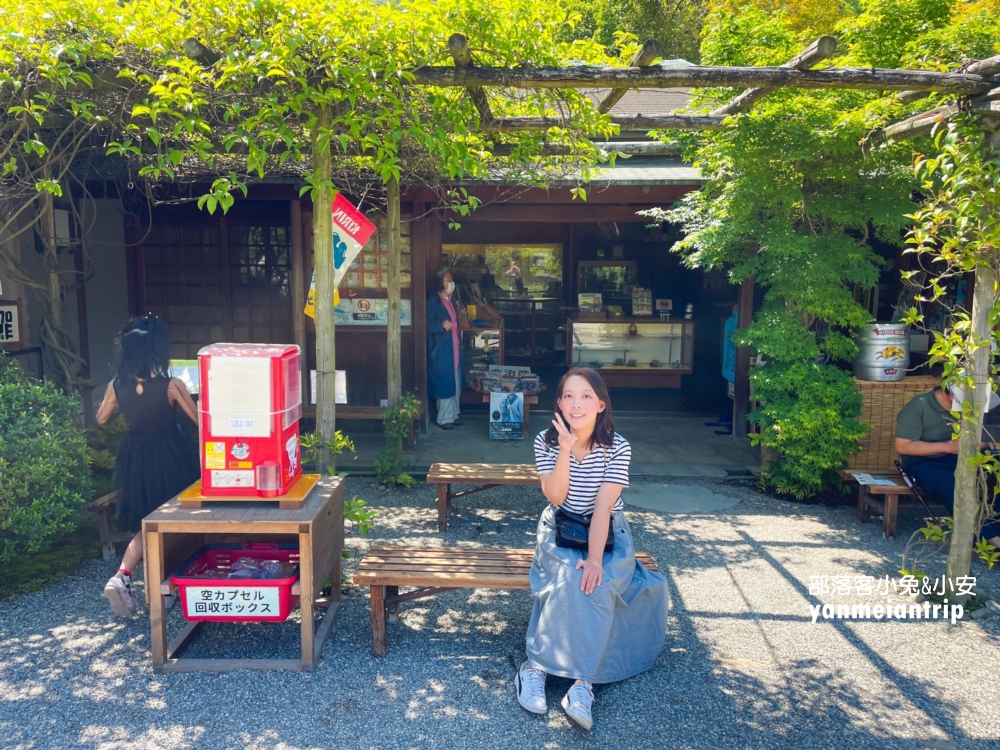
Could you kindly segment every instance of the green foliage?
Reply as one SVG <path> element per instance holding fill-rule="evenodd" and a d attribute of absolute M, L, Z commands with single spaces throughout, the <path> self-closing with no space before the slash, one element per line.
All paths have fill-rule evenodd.
<path fill-rule="evenodd" d="M 389 487 L 402 486 L 409 488 L 415 484 L 415 480 L 409 475 L 402 472 L 402 440 L 408 434 L 409 426 L 419 415 L 421 403 L 412 393 L 402 394 L 397 405 L 386 410 L 382 416 L 386 444 L 386 448 L 379 452 L 375 460 L 376 477 L 384 485 Z"/>
<path fill-rule="evenodd" d="M 699 39 L 708 4 L 702 0 L 682 0 L 666 3 L 661 0 L 584 0 L 574 5 L 581 17 L 577 26 L 565 28 L 562 38 L 568 41 L 576 39 L 593 39 L 606 46 L 621 49 L 626 42 L 622 34 L 640 41 L 654 39 L 660 42 L 666 58 L 678 58 L 697 63 L 699 58 Z"/>
<path fill-rule="evenodd" d="M 761 405 L 751 418 L 762 428 L 757 439 L 783 456 L 763 476 L 764 482 L 801 498 L 821 490 L 846 463 L 866 428 L 856 422 L 862 401 L 850 378 L 839 368 L 856 354 L 851 331 L 869 321 L 868 311 L 855 301 L 855 289 L 875 286 L 883 262 L 870 246 L 870 237 L 899 246 L 912 204 L 908 195 L 916 186 L 905 145 L 867 151 L 858 147 L 878 117 L 889 115 L 879 92 L 782 89 L 732 118 L 734 127 L 709 134 L 662 133 L 664 140 L 680 140 L 708 181 L 701 191 L 690 193 L 670 210 L 647 212 L 655 219 L 681 223 L 687 235 L 673 247 L 690 267 L 728 269 L 734 284 L 750 276 L 764 289 L 764 302 L 755 324 L 741 335 L 740 342 L 763 356 L 765 364 L 753 371 L 754 397 Z M 716 13 L 707 24 L 702 46 L 702 62 L 714 65 L 778 65 L 800 52 L 804 43 L 785 15 L 750 7 L 737 14 Z M 709 110 L 737 92 L 731 90 L 700 90 L 694 104 Z M 861 50 L 849 49 L 836 64 L 868 65 Z"/>
<path fill-rule="evenodd" d="M 72 529 L 78 512 L 91 495 L 90 461 L 83 431 L 78 427 L 79 403 L 50 384 L 43 384 L 28 376 L 17 363 L 0 353 L 0 562 L 8 562 L 20 554 L 38 551 L 47 539 L 60 532 Z"/>
<path fill-rule="evenodd" d="M 914 171 L 921 180 L 921 190 L 928 198 L 911 217 L 916 222 L 907 238 L 908 252 L 918 255 L 921 267 L 930 269 L 921 300 L 930 305 L 943 305 L 948 280 L 981 273 L 996 279 L 1000 273 L 1000 156 L 993 141 L 994 133 L 972 115 L 959 115 L 933 134 L 933 156 L 917 155 Z M 990 348 L 1000 340 L 996 330 L 1000 324 L 1000 305 L 994 289 L 991 308 L 987 311 L 987 334 L 975 332 L 969 311 L 955 307 L 947 310 L 953 322 L 943 333 L 936 333 L 930 352 L 932 362 L 943 364 L 945 380 L 959 385 L 966 395 L 961 405 L 961 420 L 955 424 L 956 433 L 979 422 L 984 393 L 976 394 L 975 359 L 989 355 Z M 978 481 L 974 490 L 977 501 L 973 528 L 977 535 L 992 516 L 997 493 L 991 482 Z M 973 455 L 962 455 L 960 442 L 959 460 L 971 461 L 981 479 L 1000 476 L 1000 462 L 995 455 L 976 450 Z M 1000 552 L 983 538 L 975 546 L 976 555 L 991 569 L 1000 557 Z M 909 325 L 920 327 L 925 316 L 913 306 L 904 319 Z M 994 377 L 1000 372 L 994 358 L 990 357 L 990 375 Z M 989 387 L 997 389 L 991 379 Z"/>
<path fill-rule="evenodd" d="M 344 508 L 344 522 L 355 523 L 359 535 L 366 536 L 374 525 L 374 520 L 379 512 L 367 509 L 365 500 L 353 496 L 349 499 L 345 499 Z M 324 443 L 319 433 L 300 434 L 300 448 L 302 452 L 304 465 L 309 464 L 313 470 L 319 465 L 321 458 L 320 454 Z M 340 456 L 346 451 L 355 453 L 355 445 L 351 439 L 338 430 L 331 441 L 326 441 L 326 445 L 331 455 Z M 350 549 L 343 549 L 341 554 L 345 559 L 350 557 L 351 553 Z M 347 472 L 337 472 L 338 477 L 347 477 Z M 328 473 L 332 475 L 334 471 L 328 468 Z"/>

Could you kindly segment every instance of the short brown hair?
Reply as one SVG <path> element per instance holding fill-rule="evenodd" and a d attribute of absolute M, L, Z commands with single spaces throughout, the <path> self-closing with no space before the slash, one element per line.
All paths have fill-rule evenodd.
<path fill-rule="evenodd" d="M 613 447 L 615 432 L 615 427 L 612 412 L 611 402 L 607 386 L 597 371 L 588 367 L 572 368 L 564 374 L 557 385 L 555 399 L 555 412 L 563 417 L 559 404 L 565 385 L 569 378 L 579 376 L 587 380 L 594 391 L 599 400 L 605 403 L 605 408 L 602 412 L 598 413 L 594 431 L 590 439 L 588 449 L 598 445 L 608 448 Z M 547 445 L 554 447 L 558 445 L 558 432 L 553 425 L 545 432 L 544 440 Z"/>

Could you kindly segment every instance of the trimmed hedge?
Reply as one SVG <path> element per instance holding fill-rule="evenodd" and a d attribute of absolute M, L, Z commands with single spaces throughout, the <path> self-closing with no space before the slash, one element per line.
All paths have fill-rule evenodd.
<path fill-rule="evenodd" d="M 48 383 L 42 383 L 28 376 L 16 362 L 0 352 L 0 563 L 8 562 L 20 554 L 35 552 L 55 533 L 72 529 L 80 509 L 91 495 L 91 475 L 85 435 L 79 424 L 79 401 Z"/>

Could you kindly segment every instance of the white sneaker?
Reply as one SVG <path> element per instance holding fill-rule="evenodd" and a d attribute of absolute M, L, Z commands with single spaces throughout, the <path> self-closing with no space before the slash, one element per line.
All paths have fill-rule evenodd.
<path fill-rule="evenodd" d="M 593 724 L 592 709 L 594 698 L 592 686 L 588 684 L 573 684 L 561 701 L 561 705 L 569 717 L 585 729 L 590 730 Z"/>
<path fill-rule="evenodd" d="M 129 618 L 134 617 L 137 607 L 128 588 L 116 574 L 107 583 L 104 589 L 104 595 L 108 599 L 113 611 L 120 616 Z"/>
<path fill-rule="evenodd" d="M 520 668 L 515 679 L 518 701 L 525 710 L 537 714 L 545 714 L 547 710 L 545 695 L 545 673 L 531 667 L 525 662 Z"/>

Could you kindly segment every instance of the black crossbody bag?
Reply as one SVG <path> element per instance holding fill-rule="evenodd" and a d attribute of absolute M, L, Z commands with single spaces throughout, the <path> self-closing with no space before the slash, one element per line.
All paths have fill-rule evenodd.
<path fill-rule="evenodd" d="M 587 552 L 589 548 L 589 535 L 592 516 L 585 516 L 568 511 L 558 506 L 555 513 L 556 546 Z M 608 553 L 613 551 L 615 544 L 613 522 L 609 519 L 608 537 L 605 543 L 604 552 Z M 607 450 L 602 446 L 604 457 L 604 469 L 606 475 L 607 461 Z"/>

